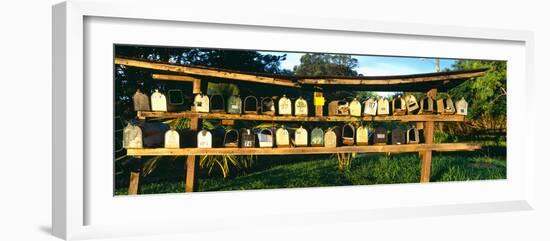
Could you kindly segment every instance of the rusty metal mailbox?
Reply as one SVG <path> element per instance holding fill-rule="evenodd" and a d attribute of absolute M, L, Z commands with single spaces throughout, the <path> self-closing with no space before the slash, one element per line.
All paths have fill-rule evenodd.
<path fill-rule="evenodd" d="M 354 145 L 355 143 L 355 129 L 353 125 L 349 124 L 345 124 L 342 128 L 342 143 L 345 145 Z"/>
<path fill-rule="evenodd" d="M 261 113 L 265 115 L 275 115 L 275 106 L 273 98 L 269 97 L 265 97 L 261 99 Z"/>
<path fill-rule="evenodd" d="M 405 99 L 399 95 L 395 98 L 392 99 L 392 115 L 397 115 L 395 116 L 404 115 L 407 113 L 407 105 Z"/>
<path fill-rule="evenodd" d="M 126 148 L 143 148 L 142 130 L 139 126 L 128 123 L 126 127 L 123 130 L 123 147 Z"/>
<path fill-rule="evenodd" d="M 402 128 L 398 127 L 397 127 L 393 129 L 391 133 L 391 143 L 394 145 L 406 144 L 405 136 Z"/>
<path fill-rule="evenodd" d="M 134 108 L 135 111 L 149 111 L 151 110 L 150 107 L 149 97 L 138 89 L 137 90 L 133 96 L 133 100 Z"/>

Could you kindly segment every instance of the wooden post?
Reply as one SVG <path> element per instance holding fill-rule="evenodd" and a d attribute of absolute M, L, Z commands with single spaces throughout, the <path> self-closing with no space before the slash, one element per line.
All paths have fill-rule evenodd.
<path fill-rule="evenodd" d="M 185 192 L 192 192 L 197 190 L 198 184 L 196 173 L 198 169 L 197 160 L 198 156 L 188 155 L 186 163 L 186 173 Z M 207 95 L 208 85 L 208 81 L 202 81 L 199 79 L 193 82 L 193 92 L 197 94 L 201 92 Z M 191 117 L 190 120 L 190 129 L 197 133 L 201 128 L 202 121 L 197 117 Z"/>
<path fill-rule="evenodd" d="M 320 117 L 324 116 L 323 115 L 323 105 L 315 105 L 316 103 L 315 99 L 317 98 L 319 101 L 319 98 L 323 98 L 323 93 L 321 88 L 317 87 L 315 87 L 314 94 L 314 102 L 315 112 L 315 116 Z M 324 103 L 324 98 L 323 101 Z"/>
<path fill-rule="evenodd" d="M 135 156 L 134 163 L 134 165 L 130 173 L 130 179 L 128 191 L 128 195 L 136 195 L 139 193 L 140 185 L 140 181 L 142 166 L 142 157 L 140 156 Z M 138 119 L 143 120 L 146 118 L 138 116 Z"/>
<path fill-rule="evenodd" d="M 420 183 L 427 183 L 430 181 L 432 153 L 431 149 L 427 151 L 418 152 L 421 159 L 421 172 Z M 434 121 L 427 121 L 423 123 L 424 137 L 426 144 L 433 144 L 434 125 Z M 427 93 L 428 96 L 435 99 L 437 94 L 437 90 L 435 87 L 434 89 L 430 89 Z"/>
<path fill-rule="evenodd" d="M 198 183 L 197 180 L 195 173 L 197 169 L 197 156 L 192 155 L 188 155 L 187 158 L 186 164 L 187 168 L 186 173 L 185 192 L 192 192 L 197 189 L 196 188 Z M 198 131 L 200 124 L 200 120 L 196 117 L 192 118 L 190 118 L 190 129 L 196 131 Z"/>
<path fill-rule="evenodd" d="M 137 195 L 139 191 L 139 181 L 141 173 L 140 171 L 131 171 L 130 174 L 130 181 L 128 191 L 128 195 Z"/>

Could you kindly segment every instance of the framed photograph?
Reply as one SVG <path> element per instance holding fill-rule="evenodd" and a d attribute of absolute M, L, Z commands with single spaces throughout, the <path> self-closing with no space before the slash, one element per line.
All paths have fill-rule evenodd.
<path fill-rule="evenodd" d="M 337 19 L 315 19 L 286 16 L 276 19 L 246 17 L 238 12 L 221 14 L 191 13 L 182 16 L 177 10 L 190 4 L 176 1 L 133 3 L 130 10 L 120 1 L 99 2 L 74 0 L 54 5 L 53 13 L 53 233 L 61 238 L 70 239 L 221 230 L 254 220 L 255 226 L 342 222 L 352 217 L 359 220 L 380 219 L 383 215 L 398 218 L 532 209 L 533 196 L 534 154 L 531 98 L 533 38 L 531 32 Z"/>

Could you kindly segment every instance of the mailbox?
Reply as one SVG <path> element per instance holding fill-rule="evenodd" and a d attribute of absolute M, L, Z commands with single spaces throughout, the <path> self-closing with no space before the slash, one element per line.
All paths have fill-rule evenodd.
<path fill-rule="evenodd" d="M 456 109 L 456 114 L 458 115 L 462 115 L 466 116 L 467 114 L 468 107 L 468 103 L 466 102 L 464 98 L 462 98 L 458 101 L 457 101 L 455 105 Z"/>
<path fill-rule="evenodd" d="M 406 144 L 405 136 L 403 131 L 402 128 L 398 127 L 397 127 L 393 129 L 391 133 L 391 143 L 394 145 Z"/>
<path fill-rule="evenodd" d="M 419 144 L 420 142 L 420 134 L 418 129 L 416 128 L 411 128 L 407 130 L 406 138 L 407 140 L 407 144 Z"/>
<path fill-rule="evenodd" d="M 256 136 L 252 130 L 247 128 L 243 128 L 242 130 L 241 128 L 241 147 L 244 148 L 252 148 L 256 146 Z"/>
<path fill-rule="evenodd" d="M 437 100 L 437 112 L 440 114 L 446 115 L 455 114 L 456 111 L 454 102 L 450 96 L 447 96 L 447 98 L 441 98 Z"/>
<path fill-rule="evenodd" d="M 294 108 L 296 117 L 297 116 L 308 116 L 308 104 L 306 100 L 301 97 L 299 97 L 295 102 L 295 106 Z"/>
<path fill-rule="evenodd" d="M 154 93 L 151 96 L 151 107 L 152 111 L 161 111 L 166 112 L 167 110 L 167 101 L 165 95 L 158 91 L 158 89 L 156 89 Z"/>
<path fill-rule="evenodd" d="M 196 95 L 194 99 L 194 103 L 195 111 L 198 112 L 203 112 L 208 113 L 210 110 L 210 101 L 208 96 L 201 93 L 200 93 Z"/>
<path fill-rule="evenodd" d="M 182 90 L 178 89 L 169 89 L 167 93 L 167 110 L 171 112 L 176 112 L 183 111 L 185 110 L 184 101 L 184 94 Z"/>
<path fill-rule="evenodd" d="M 355 98 L 350 102 L 349 107 L 349 111 L 351 116 L 361 117 L 361 104 L 357 98 Z"/>
<path fill-rule="evenodd" d="M 365 126 L 361 126 L 356 129 L 356 144 L 362 146 L 368 145 L 369 139 L 369 132 L 367 127 Z"/>
<path fill-rule="evenodd" d="M 342 143 L 345 145 L 354 145 L 355 143 L 355 129 L 353 125 L 349 124 L 345 124 L 342 129 Z"/>
<path fill-rule="evenodd" d="M 302 147 L 308 146 L 308 131 L 301 126 L 294 132 L 294 140 L 295 146 Z"/>
<path fill-rule="evenodd" d="M 134 108 L 135 111 L 150 111 L 150 107 L 149 98 L 146 94 L 142 93 L 138 88 L 137 90 L 133 96 L 133 100 Z"/>
<path fill-rule="evenodd" d="M 278 100 L 278 111 L 279 115 L 292 115 L 292 107 L 291 100 L 284 95 Z"/>
<path fill-rule="evenodd" d="M 180 137 L 179 133 L 175 130 L 173 129 L 169 129 L 171 130 L 166 131 L 164 138 L 164 147 L 167 148 L 180 148 Z"/>
<path fill-rule="evenodd" d="M 203 129 L 197 135 L 197 142 L 198 148 L 212 148 L 212 135 L 210 131 Z"/>
<path fill-rule="evenodd" d="M 284 127 L 277 128 L 275 138 L 277 147 L 289 147 L 290 145 L 290 138 L 288 130 Z"/>
<path fill-rule="evenodd" d="M 275 115 L 275 107 L 274 100 L 270 97 L 265 97 L 261 99 L 261 113 L 267 115 Z"/>
<path fill-rule="evenodd" d="M 373 143 L 376 145 L 383 145 L 387 144 L 388 140 L 387 132 L 386 128 L 382 127 L 383 126 L 379 126 L 375 128 L 373 136 Z"/>
<path fill-rule="evenodd" d="M 228 98 L 227 108 L 227 112 L 231 114 L 241 114 L 242 112 L 242 103 L 241 98 L 237 95 L 233 95 Z"/>
<path fill-rule="evenodd" d="M 258 112 L 258 101 L 256 97 L 252 96 L 248 96 L 244 99 L 244 103 L 243 110 L 244 108 L 244 113 L 249 114 L 257 114 Z"/>
<path fill-rule="evenodd" d="M 400 96 L 400 95 L 395 98 L 392 99 L 392 115 L 397 115 L 395 116 L 404 115 L 407 113 L 407 105 L 405 99 Z"/>
<path fill-rule="evenodd" d="M 376 116 L 377 112 L 377 100 L 373 98 L 369 98 L 368 100 L 364 101 L 364 106 L 363 115 L 366 116 Z"/>
<path fill-rule="evenodd" d="M 336 127 L 329 128 L 325 133 L 324 139 L 324 143 L 325 147 L 336 147 L 340 145 L 342 143 L 340 142 L 341 136 L 341 128 L 336 126 Z"/>
<path fill-rule="evenodd" d="M 418 104 L 417 100 L 415 96 L 411 94 L 410 94 L 406 96 L 405 99 L 407 111 L 408 114 L 415 114 L 419 109 L 420 108 Z"/>
<path fill-rule="evenodd" d="M 212 112 L 221 113 L 225 112 L 225 106 L 224 99 L 222 95 L 219 95 L 215 94 L 217 95 L 212 95 L 210 98 L 210 111 Z"/>
<path fill-rule="evenodd" d="M 123 130 L 123 148 L 143 148 L 142 130 L 139 126 L 128 123 L 126 127 Z"/>
<path fill-rule="evenodd" d="M 429 96 L 423 96 L 420 100 L 420 108 L 418 114 L 431 114 L 435 112 L 436 110 L 436 104 L 433 98 Z"/>
<path fill-rule="evenodd" d="M 310 141 L 311 146 L 318 147 L 324 146 L 324 135 L 325 137 L 324 131 L 320 128 L 314 128 L 311 132 L 311 143 Z"/>
<path fill-rule="evenodd" d="M 223 145 L 226 147 L 238 147 L 239 145 L 239 133 L 237 130 L 233 129 L 230 129 L 226 131 L 224 136 Z"/>
<path fill-rule="evenodd" d="M 386 116 L 390 114 L 390 112 L 389 101 L 385 98 L 381 98 L 378 100 L 377 107 L 377 115 L 380 116 Z"/>
<path fill-rule="evenodd" d="M 329 116 L 348 116 L 349 114 L 349 104 L 347 101 L 343 100 L 334 100 L 329 103 L 328 108 Z"/>
<path fill-rule="evenodd" d="M 273 131 L 270 129 L 265 128 L 265 129 L 260 130 L 258 133 L 258 137 L 259 147 L 273 147 Z"/>

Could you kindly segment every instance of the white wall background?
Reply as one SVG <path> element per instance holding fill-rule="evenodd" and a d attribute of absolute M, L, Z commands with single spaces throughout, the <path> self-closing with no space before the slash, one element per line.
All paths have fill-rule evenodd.
<path fill-rule="evenodd" d="M 51 63 L 51 5 L 59 2 L 50 0 L 21 0 L 2 3 L 0 10 L 0 79 L 1 83 L 0 150 L 3 154 L 0 158 L 0 240 L 57 240 L 50 234 L 51 222 Z M 550 167 L 545 150 L 550 130 L 544 129 L 549 111 L 539 104 L 540 111 L 537 117 L 538 135 L 537 198 L 534 211 L 526 212 L 469 215 L 326 225 L 304 225 L 286 229 L 237 231 L 226 230 L 230 233 L 206 233 L 173 237 L 149 237 L 117 239 L 125 240 L 180 240 L 184 238 L 195 240 L 226 239 L 253 240 L 312 240 L 396 240 L 401 239 L 418 240 L 549 240 L 550 204 L 550 178 L 546 174 Z M 220 1 L 204 5 L 211 7 L 199 9 L 220 14 L 229 11 L 242 11 L 245 15 L 247 10 L 259 9 L 271 17 L 281 13 L 306 17 L 317 16 L 374 20 L 530 30 L 535 32 L 535 69 L 537 104 L 547 99 L 550 82 L 546 74 L 550 49 L 550 15 L 545 1 L 524 0 L 511 2 L 462 0 L 458 1 L 410 1 L 406 0 L 388 1 L 312 1 L 280 0 L 262 4 L 263 1 Z M 182 9 L 182 14 L 195 8 Z"/>

